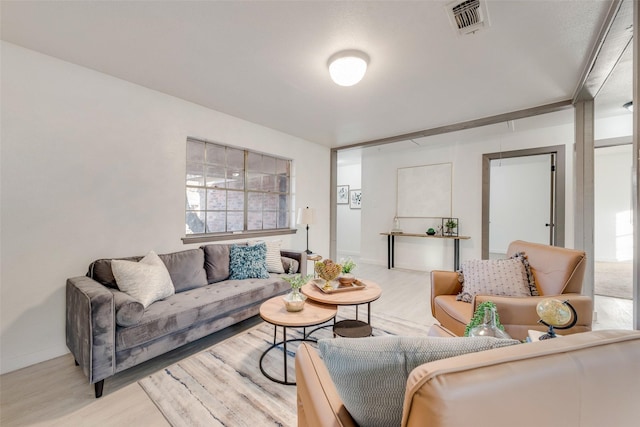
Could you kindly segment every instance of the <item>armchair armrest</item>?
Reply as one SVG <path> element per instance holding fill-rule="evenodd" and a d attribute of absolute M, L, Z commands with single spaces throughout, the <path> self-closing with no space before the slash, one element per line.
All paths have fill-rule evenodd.
<path fill-rule="evenodd" d="M 307 275 L 307 253 L 303 251 L 298 251 L 285 249 L 281 249 L 280 254 L 281 252 L 281 257 L 282 256 L 294 259 L 299 262 L 299 269 L 298 273 L 303 277 Z"/>
<path fill-rule="evenodd" d="M 458 280 L 458 273 L 450 271 L 433 270 L 431 273 L 431 308 L 432 314 L 435 318 L 435 308 L 434 301 L 436 296 L 441 295 L 456 295 L 462 291 L 462 285 Z"/>
<path fill-rule="evenodd" d="M 317 352 L 307 344 L 302 343 L 296 352 L 295 362 L 297 389 L 298 427 L 356 427 L 356 423 L 348 412 L 340 398 L 328 371 Z"/>
<path fill-rule="evenodd" d="M 115 311 L 113 294 L 108 288 L 88 277 L 82 276 L 68 279 L 66 287 L 66 342 L 77 363 L 81 366 L 90 383 L 96 383 L 115 373 Z"/>
<path fill-rule="evenodd" d="M 563 301 L 568 300 L 571 305 L 575 308 L 578 318 L 577 324 L 567 332 L 572 333 L 579 332 L 583 332 L 591 330 L 593 311 L 593 300 L 588 296 L 577 294 L 562 294 L 555 296 L 518 297 L 490 296 L 479 295 L 475 297 L 474 304 L 474 311 L 480 303 L 487 301 L 491 301 L 496 304 L 497 309 L 501 322 L 507 331 L 512 337 L 520 339 L 520 336 L 527 336 L 527 329 L 533 329 L 545 331 L 547 327 L 538 323 L 539 318 L 536 312 L 536 306 L 542 300 L 549 298 L 556 298 Z"/>

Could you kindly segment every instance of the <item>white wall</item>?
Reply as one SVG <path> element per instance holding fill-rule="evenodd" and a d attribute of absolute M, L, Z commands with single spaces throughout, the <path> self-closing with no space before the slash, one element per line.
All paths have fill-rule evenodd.
<path fill-rule="evenodd" d="M 360 256 L 361 228 L 361 209 L 351 209 L 348 204 L 339 204 L 337 207 L 337 218 L 336 225 L 337 237 L 336 241 L 337 253 L 341 256 Z M 353 153 L 348 154 L 350 164 L 341 165 L 341 153 L 338 154 L 337 181 L 338 185 L 349 185 L 350 190 L 361 189 L 361 166 L 360 155 L 355 158 Z M 367 197 L 363 192 L 363 199 Z"/>
<path fill-rule="evenodd" d="M 571 247 L 573 243 L 573 229 L 570 225 L 573 217 L 573 148 L 574 134 L 572 109 L 560 112 L 516 121 L 513 132 L 504 123 L 416 140 L 422 147 L 410 142 L 367 149 L 363 151 L 362 176 L 363 198 L 362 221 L 361 260 L 386 265 L 387 248 L 386 237 L 378 234 L 390 229 L 395 210 L 397 168 L 449 162 L 453 162 L 453 217 L 459 217 L 459 234 L 472 237 L 461 242 L 460 260 L 481 258 L 482 155 L 487 153 L 566 144 L 566 228 L 565 245 Z M 398 237 L 396 241 L 396 267 L 420 270 L 446 269 L 451 270 L 453 266 L 453 242 L 447 240 Z M 439 221 L 431 219 L 402 219 L 401 228 L 406 232 L 422 233 Z"/>
<path fill-rule="evenodd" d="M 65 344 L 65 278 L 85 274 L 90 261 L 99 258 L 143 254 L 152 249 L 160 253 L 188 249 L 180 240 L 184 235 L 185 140 L 192 136 L 295 159 L 295 202 L 297 206 L 312 206 L 317 210 L 319 222 L 310 229 L 310 240 L 318 253 L 329 253 L 329 149 L 325 147 L 217 112 L 119 79 L 3 42 L 2 46 L 1 221 L 0 283 L 1 295 L 0 369 L 3 373 L 64 354 L 68 351 Z M 301 229 L 296 235 L 282 237 L 286 247 L 305 248 L 305 232 Z"/>

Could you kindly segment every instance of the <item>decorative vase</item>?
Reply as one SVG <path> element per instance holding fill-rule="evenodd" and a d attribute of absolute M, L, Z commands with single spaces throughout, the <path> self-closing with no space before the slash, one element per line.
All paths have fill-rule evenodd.
<path fill-rule="evenodd" d="M 505 332 L 498 327 L 496 323 L 496 311 L 495 307 L 485 307 L 483 323 L 475 327 L 470 330 L 468 336 L 470 337 L 487 336 L 499 338 L 503 338 L 510 339 L 511 337 Z"/>
<path fill-rule="evenodd" d="M 324 290 L 329 290 L 334 289 L 330 282 L 338 277 L 342 270 L 342 266 L 339 264 L 335 264 L 331 259 L 326 259 L 321 262 L 315 262 L 315 270 L 319 277 L 325 280 Z"/>
<path fill-rule="evenodd" d="M 300 311 L 304 308 L 304 304 L 307 297 L 301 293 L 299 289 L 292 289 L 292 291 L 286 295 L 283 299 L 284 300 L 286 309 L 290 312 L 296 312 Z"/>

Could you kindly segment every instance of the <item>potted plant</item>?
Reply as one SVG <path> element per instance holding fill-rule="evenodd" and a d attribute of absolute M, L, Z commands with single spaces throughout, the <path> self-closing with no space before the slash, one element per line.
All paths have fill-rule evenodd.
<path fill-rule="evenodd" d="M 283 280 L 289 283 L 291 287 L 291 292 L 284 297 L 284 300 L 287 311 L 294 312 L 301 311 L 304 307 L 304 303 L 307 297 L 299 291 L 301 287 L 312 279 L 314 275 L 307 275 L 303 277 L 301 274 L 290 274 L 288 275 L 282 276 Z"/>
<path fill-rule="evenodd" d="M 453 234 L 453 230 L 457 227 L 457 223 L 453 218 L 449 218 L 445 223 L 446 232 L 448 235 L 452 235 Z"/>
<path fill-rule="evenodd" d="M 355 281 L 355 276 L 351 273 L 357 266 L 355 262 L 350 258 L 345 259 L 341 260 L 342 269 L 340 277 L 338 278 L 339 282 L 343 285 L 349 285 Z"/>

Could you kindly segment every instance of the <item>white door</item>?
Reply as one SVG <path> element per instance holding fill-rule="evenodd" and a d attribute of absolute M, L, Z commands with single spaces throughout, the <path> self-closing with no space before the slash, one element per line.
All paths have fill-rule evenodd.
<path fill-rule="evenodd" d="M 490 256 L 501 256 L 505 254 L 509 243 L 516 240 L 547 244 L 554 244 L 553 222 L 554 214 L 553 190 L 555 186 L 555 154 L 550 154 L 535 155 L 491 160 L 490 167 L 489 244 Z"/>

